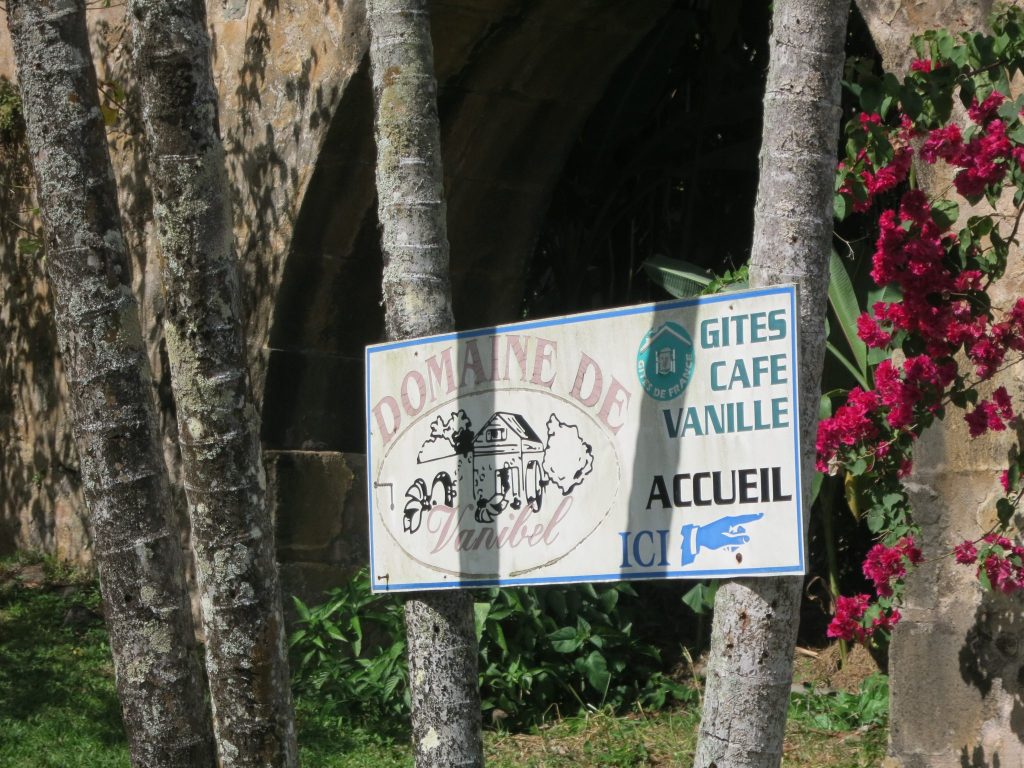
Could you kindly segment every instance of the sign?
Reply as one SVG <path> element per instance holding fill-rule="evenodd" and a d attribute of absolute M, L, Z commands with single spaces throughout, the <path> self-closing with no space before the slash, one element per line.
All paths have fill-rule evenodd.
<path fill-rule="evenodd" d="M 372 584 L 375 591 L 642 579 L 777 575 L 804 573 L 797 376 L 796 288 L 783 286 L 569 316 L 371 346 L 366 349 L 367 461 Z"/>

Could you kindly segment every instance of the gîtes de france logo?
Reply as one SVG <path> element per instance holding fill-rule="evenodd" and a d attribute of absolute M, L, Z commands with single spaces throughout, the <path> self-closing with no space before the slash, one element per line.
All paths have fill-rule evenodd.
<path fill-rule="evenodd" d="M 686 330 L 677 323 L 669 321 L 651 329 L 642 339 L 637 355 L 637 372 L 638 378 L 646 393 L 651 397 L 660 401 L 670 400 L 682 394 L 691 379 L 694 365 L 694 355 L 692 339 Z"/>

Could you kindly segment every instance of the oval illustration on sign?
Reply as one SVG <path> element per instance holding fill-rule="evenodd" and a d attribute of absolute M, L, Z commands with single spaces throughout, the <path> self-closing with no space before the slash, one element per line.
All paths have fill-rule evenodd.
<path fill-rule="evenodd" d="M 395 437 L 378 466 L 373 486 L 389 489 L 391 503 L 377 503 L 375 513 L 385 529 L 407 556 L 442 574 L 484 578 L 512 578 L 561 559 L 592 534 L 609 513 L 619 489 L 620 469 L 615 445 L 600 424 L 568 400 L 528 389 L 503 390 L 499 407 L 492 392 L 463 396 L 434 408 Z"/>

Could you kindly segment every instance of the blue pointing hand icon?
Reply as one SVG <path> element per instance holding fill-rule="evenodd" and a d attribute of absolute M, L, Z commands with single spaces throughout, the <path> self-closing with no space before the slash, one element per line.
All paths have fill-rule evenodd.
<path fill-rule="evenodd" d="M 682 527 L 681 532 L 683 539 L 681 544 L 682 564 L 686 565 L 693 562 L 700 549 L 723 549 L 734 551 L 751 540 L 746 529 L 746 525 L 762 518 L 764 513 L 754 513 L 743 515 L 727 516 L 702 526 L 689 524 Z"/>

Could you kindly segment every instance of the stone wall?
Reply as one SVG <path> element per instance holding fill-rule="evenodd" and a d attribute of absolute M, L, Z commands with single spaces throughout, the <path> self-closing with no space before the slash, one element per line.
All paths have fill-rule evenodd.
<path fill-rule="evenodd" d="M 380 274 L 373 187 L 372 105 L 364 69 L 367 36 L 363 0 L 324 3 L 320 0 L 211 0 L 207 3 L 233 200 L 237 248 L 243 274 L 252 377 L 262 408 L 270 472 L 292 490 L 275 495 L 280 520 L 309 519 L 313 508 L 287 509 L 288 499 L 308 499 L 295 483 L 308 482 L 320 492 L 340 493 L 355 457 L 328 460 L 325 451 L 362 451 L 362 346 L 381 339 Z M 567 152 L 612 74 L 670 7 L 671 0 L 545 2 L 541 0 L 434 0 L 432 10 L 449 205 L 457 320 L 463 328 L 516 319 L 522 302 L 525 267 Z M 19 546 L 40 549 L 86 565 L 89 544 L 52 325 L 41 258 L 18 253 L 16 229 L 0 223 L 0 283 L 5 296 L 0 317 L 0 435 L 0 552 Z M 137 294 L 155 376 L 153 395 L 159 406 L 165 458 L 182 515 L 185 506 L 178 476 L 177 432 L 161 332 L 163 305 L 157 274 L 145 144 L 142 138 L 121 3 L 90 11 L 93 52 L 111 122 L 109 137 Z M 332 557 L 342 570 L 354 564 L 342 544 L 315 552 L 305 549 L 302 526 L 282 526 L 282 562 L 327 578 Z M 4 16 L 0 10 L 0 76 L 13 77 L 13 62 Z M 359 552 L 366 539 L 348 541 Z"/>
<path fill-rule="evenodd" d="M 896 628 L 890 651 L 890 768 L 990 768 L 1024 765 L 1024 598 L 983 593 L 972 569 L 956 564 L 946 553 L 963 540 L 975 540 L 996 523 L 995 502 L 1001 493 L 997 477 L 1004 467 L 1010 438 L 998 432 L 973 440 L 958 409 L 950 409 L 949 417 L 926 432 L 915 449 L 914 472 L 906 484 L 916 519 L 921 523 L 926 561 L 908 580 L 903 619 Z M 906 72 L 913 54 L 910 37 L 942 23 L 953 31 L 983 28 L 994 3 L 941 0 L 910 4 L 881 0 L 857 0 L 888 71 Z M 1010 307 L 1024 284 L 1024 264 L 1018 251 L 993 293 L 994 307 Z M 922 189 L 941 192 L 952 187 L 949 169 L 939 165 L 917 169 Z M 1004 385 L 1018 401 L 1024 394 L 1024 372 L 1017 366 L 999 374 L 990 386 Z M 1002 208 L 1012 219 L 1012 204 L 1004 199 Z M 963 220 L 975 212 L 961 207 Z"/>
<path fill-rule="evenodd" d="M 324 591 L 338 584 L 368 562 L 368 525 L 365 458 L 362 454 L 346 454 L 335 452 L 291 451 L 267 451 L 265 455 L 269 501 L 275 517 L 282 588 L 285 595 L 296 595 L 309 605 L 321 602 Z"/>

